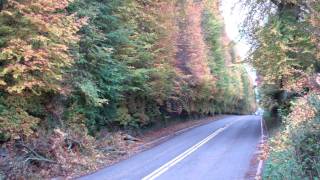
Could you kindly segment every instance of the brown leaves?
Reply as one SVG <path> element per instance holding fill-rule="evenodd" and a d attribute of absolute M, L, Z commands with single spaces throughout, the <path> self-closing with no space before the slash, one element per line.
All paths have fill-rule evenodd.
<path fill-rule="evenodd" d="M 26 21 L 30 21 L 31 25 L 25 24 L 24 28 L 28 29 L 29 28 L 31 32 L 35 30 L 34 27 L 36 27 L 37 32 L 30 33 L 26 36 L 20 36 L 17 33 L 17 37 L 10 40 L 5 48 L 3 48 L 0 54 L 0 60 L 5 61 L 7 65 L 0 69 L 0 81 L 3 89 L 10 93 L 23 93 L 24 90 L 37 88 L 44 89 L 50 89 L 55 91 L 59 91 L 60 82 L 64 74 L 64 69 L 72 65 L 73 59 L 69 53 L 69 46 L 77 42 L 79 39 L 78 35 L 76 34 L 80 27 L 85 24 L 86 19 L 77 19 L 75 15 L 68 15 L 65 13 L 56 13 L 57 10 L 63 10 L 68 5 L 69 0 L 56 1 L 52 0 L 21 1 L 9 0 L 6 11 L 9 15 L 16 19 L 18 18 L 16 13 L 18 11 L 23 14 L 22 18 Z M 7 76 L 12 76 L 13 80 L 8 80 Z"/>
<path fill-rule="evenodd" d="M 307 97 L 307 96 L 303 98 L 301 98 L 295 103 L 291 113 L 289 114 L 288 119 L 290 119 L 290 122 L 291 128 L 295 128 L 299 127 L 301 123 L 303 123 L 308 120 L 310 120 L 314 118 L 316 114 L 316 110 L 313 106 L 309 104 Z"/>

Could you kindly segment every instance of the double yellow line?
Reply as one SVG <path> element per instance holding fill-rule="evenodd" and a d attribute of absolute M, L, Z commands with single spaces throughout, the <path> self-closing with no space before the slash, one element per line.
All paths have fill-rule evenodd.
<path fill-rule="evenodd" d="M 224 131 L 232 125 L 238 121 L 232 121 L 234 122 L 229 123 L 223 127 L 217 130 L 204 139 L 181 154 L 168 162 L 157 169 L 150 174 L 141 179 L 143 180 L 154 180 L 175 165 L 184 159 L 202 146 L 215 137 Z"/>

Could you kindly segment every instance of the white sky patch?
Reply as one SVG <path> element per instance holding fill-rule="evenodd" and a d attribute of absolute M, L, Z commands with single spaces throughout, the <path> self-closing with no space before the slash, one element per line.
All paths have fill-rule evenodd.
<path fill-rule="evenodd" d="M 236 42 L 236 49 L 241 58 L 245 58 L 250 48 L 250 45 L 244 40 L 246 39 L 241 38 L 240 29 L 240 25 L 243 20 L 244 20 L 245 16 L 245 10 L 241 9 L 241 5 L 234 5 L 240 0 L 221 0 L 221 5 L 220 9 L 224 18 L 225 28 L 226 28 L 226 32 L 230 39 Z"/>
<path fill-rule="evenodd" d="M 236 49 L 238 56 L 239 54 L 242 59 L 245 59 L 250 49 L 250 44 L 247 43 L 245 39 L 241 37 L 240 30 L 240 26 L 243 21 L 244 21 L 246 12 L 249 9 L 241 9 L 244 8 L 240 5 L 235 5 L 240 1 L 238 0 L 220 0 L 221 7 L 220 8 L 222 15 L 224 19 L 225 29 L 228 36 L 228 37 L 236 43 Z M 247 64 L 245 65 L 246 69 L 254 83 L 255 86 L 257 77 L 256 72 L 252 67 L 251 65 Z"/>

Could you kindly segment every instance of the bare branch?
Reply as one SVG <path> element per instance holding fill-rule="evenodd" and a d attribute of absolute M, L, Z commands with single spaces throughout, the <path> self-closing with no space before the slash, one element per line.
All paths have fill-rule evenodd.
<path fill-rule="evenodd" d="M 28 146 L 21 142 L 18 144 L 20 145 L 29 151 L 34 157 L 30 157 L 26 158 L 25 162 L 32 160 L 39 161 L 44 161 L 50 163 L 56 163 L 58 162 L 49 159 L 41 155 L 34 150 Z"/>
<path fill-rule="evenodd" d="M 50 163 L 55 163 L 55 164 L 58 162 L 42 157 L 29 157 L 25 159 L 25 162 L 32 161 L 42 161 Z"/>

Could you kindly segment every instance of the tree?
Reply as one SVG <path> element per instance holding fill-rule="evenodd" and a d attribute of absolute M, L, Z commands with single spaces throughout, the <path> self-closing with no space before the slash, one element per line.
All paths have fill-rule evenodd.
<path fill-rule="evenodd" d="M 32 1 L 22 1 L 8 0 L 3 4 L 3 8 L 0 14 L 0 46 L 1 50 L 0 55 L 0 61 L 1 65 L 0 72 L 0 90 L 2 94 L 2 98 L 1 102 L 3 109 L 1 113 L 1 133 L 8 133 L 15 136 L 16 134 L 12 131 L 20 131 L 21 127 L 26 127 L 23 131 L 22 136 L 27 134 L 30 135 L 30 130 L 39 120 L 40 115 L 46 112 L 43 107 L 38 108 L 34 108 L 36 103 L 45 104 L 56 94 L 64 94 L 68 92 L 68 88 L 62 84 L 66 75 L 66 69 L 71 67 L 73 63 L 72 55 L 69 52 L 69 47 L 74 45 L 79 39 L 76 33 L 85 22 L 85 19 L 78 19 L 73 15 L 68 14 L 63 10 L 68 5 L 69 1 L 40 0 Z M 6 129 L 11 123 L 11 131 Z M 15 100 L 11 99 L 15 96 Z"/>

